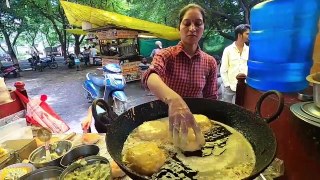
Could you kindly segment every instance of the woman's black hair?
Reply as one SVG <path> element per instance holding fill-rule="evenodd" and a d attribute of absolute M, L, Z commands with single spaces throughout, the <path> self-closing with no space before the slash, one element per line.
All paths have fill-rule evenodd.
<path fill-rule="evenodd" d="M 205 10 L 200 6 L 196 4 L 192 3 L 193 4 L 189 4 L 182 8 L 179 13 L 179 22 L 178 29 L 180 29 L 180 25 L 182 21 L 184 16 L 188 10 L 196 8 L 196 9 L 200 9 L 199 10 L 202 15 L 203 21 L 204 24 L 205 22 Z"/>

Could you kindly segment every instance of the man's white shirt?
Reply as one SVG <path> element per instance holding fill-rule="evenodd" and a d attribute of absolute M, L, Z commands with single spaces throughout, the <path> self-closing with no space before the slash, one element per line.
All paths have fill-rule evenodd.
<path fill-rule="evenodd" d="M 230 87 L 232 91 L 236 91 L 237 81 L 236 76 L 241 73 L 247 75 L 248 69 L 247 63 L 249 55 L 249 47 L 246 45 L 244 45 L 243 50 L 241 54 L 236 45 L 235 42 L 234 43 L 230 45 L 224 49 L 221 62 L 220 73 L 225 87 L 230 86 Z"/>
<path fill-rule="evenodd" d="M 97 54 L 97 49 L 96 48 L 92 48 L 90 49 L 91 53 L 90 51 L 92 57 L 95 57 Z"/>

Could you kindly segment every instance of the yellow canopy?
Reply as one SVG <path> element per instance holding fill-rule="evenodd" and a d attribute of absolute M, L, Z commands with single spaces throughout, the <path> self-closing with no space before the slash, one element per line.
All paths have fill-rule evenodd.
<path fill-rule="evenodd" d="M 167 26 L 151 22 L 138 19 L 123 15 L 94 8 L 78 4 L 65 1 L 61 1 L 61 3 L 69 23 L 75 26 L 81 27 L 83 22 L 87 22 L 91 23 L 93 27 L 103 27 L 108 25 L 136 30 L 145 31 L 157 37 L 166 39 L 171 40 L 176 40 L 180 39 L 179 33 L 177 29 L 172 27 Z"/>
<path fill-rule="evenodd" d="M 78 35 L 87 35 L 87 32 L 81 29 L 66 29 L 67 32 Z"/>

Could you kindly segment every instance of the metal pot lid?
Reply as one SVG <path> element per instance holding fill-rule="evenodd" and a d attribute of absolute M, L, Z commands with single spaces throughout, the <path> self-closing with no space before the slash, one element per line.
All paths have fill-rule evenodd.
<path fill-rule="evenodd" d="M 308 114 L 309 113 L 304 112 L 301 107 L 306 104 L 310 103 L 314 103 L 312 102 L 301 102 L 303 103 L 298 103 L 291 105 L 290 109 L 292 113 L 300 119 L 306 122 L 315 126 L 320 127 L 320 118 L 317 118 Z"/>
<path fill-rule="evenodd" d="M 320 120 L 320 108 L 316 106 L 314 102 L 308 102 L 306 103 L 302 105 L 301 104 L 301 109 L 306 113 L 316 118 L 319 118 Z"/>

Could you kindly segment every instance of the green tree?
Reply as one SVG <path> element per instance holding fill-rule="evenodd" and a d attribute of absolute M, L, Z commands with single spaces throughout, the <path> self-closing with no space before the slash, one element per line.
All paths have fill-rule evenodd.
<path fill-rule="evenodd" d="M 89 1 L 85 0 L 74 0 L 70 2 L 74 2 L 79 4 L 86 5 L 92 7 L 109 11 L 114 12 L 122 13 L 128 10 L 128 5 L 127 1 L 121 0 L 93 0 Z M 82 35 L 73 34 L 74 38 L 75 52 L 75 54 L 79 54 L 80 52 L 80 46 L 86 36 Z M 77 27 L 72 27 L 75 28 Z"/>
<path fill-rule="evenodd" d="M 22 32 L 18 40 L 19 44 L 27 44 L 32 47 L 38 52 L 40 52 L 39 51 L 36 46 L 37 43 L 41 41 L 41 40 L 39 37 L 40 33 L 41 35 L 40 27 L 43 26 L 43 19 L 38 16 L 37 17 L 29 18 L 31 17 L 26 17 L 26 23 L 25 27 L 24 32 Z"/>
<path fill-rule="evenodd" d="M 21 33 L 25 30 L 26 26 L 26 21 L 27 14 L 24 8 L 25 4 L 22 2 L 16 0 L 12 0 L 11 2 L 10 0 L 11 8 L 8 8 L 5 3 L 0 3 L 0 33 L 4 40 L 5 40 L 7 47 L 7 49 L 4 48 L 0 46 L 0 48 L 10 55 L 11 58 L 14 64 L 18 64 L 18 60 L 16 56 L 16 54 L 14 50 L 14 47 L 17 42 L 17 40 Z"/>
<path fill-rule="evenodd" d="M 52 24 L 48 21 L 47 20 L 43 22 L 45 23 L 41 25 L 40 28 L 41 35 L 44 36 L 45 39 L 49 47 L 52 47 L 57 45 L 60 44 L 58 36 L 55 30 L 52 28 Z"/>
<path fill-rule="evenodd" d="M 34 12 L 46 18 L 51 24 L 58 37 L 58 39 L 61 45 L 64 57 L 66 58 L 68 38 L 67 34 L 66 29 L 72 27 L 67 20 L 62 7 L 58 0 L 24 0 L 29 3 L 29 7 L 34 10 Z M 123 10 L 123 5 L 122 1 L 112 0 L 107 1 L 103 0 L 89 0 L 91 1 L 83 0 L 73 0 L 69 1 L 85 5 L 89 5 L 89 6 L 112 11 L 119 10 Z M 80 53 L 80 45 L 85 37 L 74 34 L 75 43 L 75 47 L 76 53 Z M 50 37 L 49 33 L 45 33 L 46 37 Z M 44 32 L 49 32 L 48 30 Z M 48 42 L 50 45 L 49 41 Z"/>
<path fill-rule="evenodd" d="M 35 14 L 36 13 L 45 18 L 51 23 L 54 30 L 58 36 L 59 41 L 61 45 L 62 50 L 62 54 L 65 58 L 66 60 L 67 56 L 66 48 L 67 46 L 67 34 L 66 30 L 68 26 L 68 22 L 61 6 L 58 0 L 24 0 L 29 3 L 27 8 L 33 9 Z"/>
<path fill-rule="evenodd" d="M 190 3 L 196 3 L 200 5 L 205 9 L 207 17 L 206 28 L 207 29 L 206 33 L 217 32 L 224 37 L 231 40 L 234 40 L 234 36 L 230 35 L 230 31 L 233 31 L 234 27 L 242 23 L 250 24 L 250 9 L 255 5 L 265 0 L 178 0 L 174 1 L 158 0 L 130 0 L 130 11 L 127 11 L 127 15 L 154 22 L 164 24 L 175 27 L 179 24 L 178 19 L 179 10 L 186 5 Z"/>

